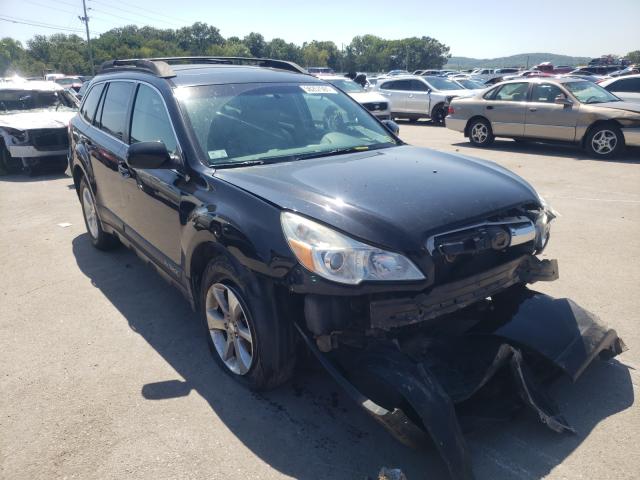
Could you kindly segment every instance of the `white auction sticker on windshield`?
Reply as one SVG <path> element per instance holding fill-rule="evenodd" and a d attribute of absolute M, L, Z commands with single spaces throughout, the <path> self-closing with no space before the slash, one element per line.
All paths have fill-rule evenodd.
<path fill-rule="evenodd" d="M 338 91 L 331 86 L 327 85 L 300 85 L 300 88 L 305 92 L 311 94 L 336 94 Z"/>

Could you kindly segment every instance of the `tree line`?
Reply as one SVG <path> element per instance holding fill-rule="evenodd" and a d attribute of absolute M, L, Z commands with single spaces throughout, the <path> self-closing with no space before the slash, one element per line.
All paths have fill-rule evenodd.
<path fill-rule="evenodd" d="M 380 72 L 395 69 L 441 68 L 450 56 L 448 47 L 437 40 L 426 36 L 392 40 L 388 40 L 372 35 L 357 36 L 347 45 L 340 48 L 332 41 L 310 41 L 300 46 L 277 37 L 267 42 L 261 33 L 251 32 L 243 38 L 235 37 L 224 38 L 217 27 L 196 21 L 193 25 L 177 29 L 158 29 L 150 26 L 138 27 L 133 25 L 112 29 L 90 40 L 95 65 L 99 66 L 101 62 L 112 59 L 160 57 L 167 56 L 228 56 L 265 57 L 292 61 L 306 67 L 313 66 L 327 66 L 337 71 L 350 72 Z M 8 76 L 16 73 L 23 76 L 41 75 L 46 70 L 70 74 L 89 75 L 91 71 L 86 41 L 78 35 L 57 33 L 49 36 L 37 35 L 26 42 L 26 46 L 11 38 L 3 38 L 0 42 L 0 76 Z"/>

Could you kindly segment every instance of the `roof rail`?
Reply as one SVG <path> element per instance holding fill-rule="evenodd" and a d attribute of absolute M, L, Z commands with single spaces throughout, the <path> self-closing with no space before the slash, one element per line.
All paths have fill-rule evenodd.
<path fill-rule="evenodd" d="M 186 56 L 184 57 L 164 57 L 140 59 L 132 59 L 114 60 L 103 62 L 98 73 L 106 73 L 118 71 L 143 71 L 164 78 L 169 78 L 177 76 L 170 65 L 189 64 L 222 64 L 245 65 L 253 65 L 261 67 L 285 70 L 297 73 L 308 74 L 306 70 L 295 63 L 282 60 L 263 58 L 239 57 L 235 57 L 191 56 Z"/>
<path fill-rule="evenodd" d="M 186 56 L 184 57 L 166 57 L 150 58 L 147 60 L 156 61 L 161 61 L 170 64 L 223 64 L 246 65 L 253 65 L 262 67 L 278 69 L 290 71 L 297 73 L 308 74 L 306 70 L 295 63 L 283 60 L 265 58 L 243 57 L 209 56 Z"/>
<path fill-rule="evenodd" d="M 164 78 L 170 78 L 176 76 L 176 75 L 172 68 L 166 62 L 158 61 L 154 61 L 150 59 L 125 59 L 121 60 L 112 60 L 103 62 L 99 71 L 98 74 L 120 71 L 143 71 Z"/>

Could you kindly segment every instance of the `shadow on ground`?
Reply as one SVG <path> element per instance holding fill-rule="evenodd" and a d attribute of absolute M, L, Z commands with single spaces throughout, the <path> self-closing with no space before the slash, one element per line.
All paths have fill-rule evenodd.
<path fill-rule="evenodd" d="M 28 183 L 41 182 L 60 179 L 65 177 L 69 178 L 71 184 L 74 181 L 63 172 L 46 172 L 38 173 L 30 177 L 27 173 L 19 172 L 21 173 L 3 173 L 0 177 L 0 182 L 24 183 Z"/>
<path fill-rule="evenodd" d="M 554 156 L 578 160 L 587 160 L 612 163 L 616 162 L 630 164 L 640 164 L 640 148 L 628 148 L 616 157 L 611 159 L 600 159 L 592 157 L 579 147 L 574 145 L 546 143 L 529 141 L 523 142 L 516 142 L 512 140 L 502 139 L 497 139 L 490 147 L 484 148 L 476 147 L 467 141 L 452 144 L 452 146 L 461 147 L 460 153 L 472 155 L 474 151 L 479 151 L 488 149 L 516 153 Z"/>
<path fill-rule="evenodd" d="M 381 466 L 400 467 L 410 480 L 447 478 L 444 467 L 434 451 L 413 451 L 401 445 L 346 397 L 323 371 L 307 368 L 298 372 L 293 382 L 274 391 L 262 394 L 248 392 L 220 370 L 211 358 L 199 320 L 182 296 L 135 256 L 123 248 L 107 254 L 94 249 L 84 233 L 73 240 L 73 253 L 79 268 L 119 311 L 133 330 L 143 337 L 183 379 L 160 378 L 155 382 L 141 386 L 141 396 L 150 401 L 161 401 L 197 393 L 211 406 L 213 412 L 246 447 L 276 470 L 297 479 L 361 480 L 376 475 Z M 634 400 L 628 371 L 617 364 L 601 363 L 590 371 L 576 386 L 559 385 L 561 406 L 579 433 L 575 436 L 561 436 L 548 431 L 533 419 L 527 418 L 472 436 L 470 442 L 478 478 L 523 478 L 517 473 L 521 467 L 533 478 L 543 478 L 579 445 L 596 425 L 605 418 L 627 408 Z M 518 442 L 526 446 L 524 454 Z"/>

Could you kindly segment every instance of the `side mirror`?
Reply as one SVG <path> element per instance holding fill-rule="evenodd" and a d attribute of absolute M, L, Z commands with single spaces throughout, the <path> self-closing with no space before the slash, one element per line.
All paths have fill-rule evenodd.
<path fill-rule="evenodd" d="M 381 123 L 390 131 L 395 135 L 399 135 L 399 129 L 400 129 L 398 124 L 392 120 L 386 120 L 388 119 L 384 120 L 381 120 Z"/>
<path fill-rule="evenodd" d="M 127 153 L 126 162 L 129 167 L 136 169 L 148 169 L 171 168 L 169 153 L 164 143 L 160 141 L 153 141 L 151 142 L 141 142 L 132 144 L 129 148 Z"/>
<path fill-rule="evenodd" d="M 555 103 L 558 104 L 562 105 L 567 106 L 573 105 L 573 102 L 565 96 L 563 95 L 558 95 L 555 99 Z"/>

